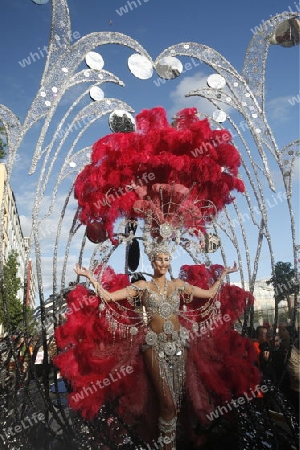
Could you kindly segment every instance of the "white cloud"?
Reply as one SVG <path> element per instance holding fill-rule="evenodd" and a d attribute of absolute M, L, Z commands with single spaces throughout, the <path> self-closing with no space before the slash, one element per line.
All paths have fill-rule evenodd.
<path fill-rule="evenodd" d="M 207 76 L 200 72 L 199 72 L 191 76 L 186 76 L 181 80 L 173 91 L 171 91 L 170 96 L 173 104 L 170 109 L 170 115 L 171 117 L 179 111 L 184 108 L 191 107 L 196 107 L 200 111 L 210 114 L 215 108 L 209 105 L 208 101 L 202 98 L 197 96 L 189 97 L 185 97 L 186 94 L 197 89 L 202 88 L 206 86 L 206 82 Z"/>
<path fill-rule="evenodd" d="M 212 116 L 213 111 L 217 109 L 212 103 L 203 97 L 198 96 L 184 97 L 189 93 L 196 90 L 202 89 L 207 87 L 207 75 L 202 72 L 198 72 L 193 75 L 184 77 L 178 84 L 174 90 L 170 92 L 170 97 L 172 101 L 172 105 L 169 111 L 170 118 L 176 114 L 176 113 L 182 109 L 190 107 L 196 107 L 198 111 L 208 116 Z M 232 109 L 222 103 L 219 107 L 228 113 Z"/>
<path fill-rule="evenodd" d="M 71 244 L 70 251 L 66 253 L 67 236 L 62 236 L 61 243 L 58 249 L 58 254 L 56 262 L 56 266 L 54 269 L 54 243 L 50 241 L 50 235 L 47 240 L 47 235 L 41 242 L 41 272 L 44 298 L 47 299 L 53 292 L 53 284 L 56 278 L 57 291 L 59 292 L 62 286 L 62 282 L 64 281 L 64 286 L 68 288 L 69 282 L 73 282 L 77 279 L 73 269 L 78 262 L 81 248 L 83 233 L 79 232 L 73 238 Z M 89 242 L 86 243 L 82 262 L 84 266 L 89 266 L 91 256 L 96 245 Z M 65 276 L 63 281 L 63 275 L 64 265 L 66 271 Z M 36 303 L 40 303 L 38 299 Z"/>
<path fill-rule="evenodd" d="M 26 216 L 22 215 L 20 215 L 21 229 L 22 227 L 23 235 L 26 237 L 30 236 L 31 231 L 32 227 L 32 221 L 31 217 Z"/>
<path fill-rule="evenodd" d="M 39 217 L 41 221 L 38 227 L 39 244 L 39 248 L 35 248 L 33 240 L 30 256 L 36 266 L 36 255 L 39 254 L 41 259 L 41 264 L 42 282 L 44 289 L 44 295 L 46 299 L 52 293 L 53 287 L 53 260 L 56 248 L 56 240 L 61 214 L 65 200 L 65 196 L 61 195 L 56 198 L 54 210 L 48 217 L 43 216 L 47 211 L 51 200 L 51 196 L 45 196 Z M 59 290 L 61 282 L 60 278 L 62 273 L 68 239 L 74 216 L 77 206 L 76 200 L 71 196 L 67 210 L 61 225 L 61 229 L 59 233 L 59 239 L 57 247 L 57 276 L 59 280 Z M 84 229 L 83 226 L 72 239 L 71 246 L 68 252 L 67 259 L 66 287 L 70 280 L 74 281 L 72 270 L 79 257 Z M 28 214 L 19 215 L 24 236 L 30 236 L 32 231 L 32 197 L 27 204 L 24 196 L 20 201 L 23 210 L 27 208 Z M 91 249 L 90 255 L 93 253 Z M 25 197 L 28 199 L 29 195 Z"/>
<path fill-rule="evenodd" d="M 291 104 L 289 103 L 290 97 L 288 96 L 284 96 L 286 97 L 278 97 L 271 100 L 267 102 L 266 112 L 267 112 L 268 117 L 281 122 L 286 122 L 290 120 L 289 117 L 290 116 L 289 111 L 291 107 Z"/>
<path fill-rule="evenodd" d="M 298 157 L 295 162 L 293 174 L 293 179 L 294 181 L 299 183 L 300 179 L 300 158 Z"/>
<path fill-rule="evenodd" d="M 44 297 L 45 301 L 53 292 L 54 275 L 53 272 L 53 256 L 44 256 L 41 260 L 41 268 L 43 288 Z M 70 281 L 75 281 L 76 275 L 73 270 L 78 259 L 75 255 L 69 255 L 66 267 L 65 287 L 68 287 Z M 65 256 L 62 256 L 57 258 L 57 272 L 56 276 L 57 290 L 59 292 L 62 285 L 62 272 L 64 264 Z"/>

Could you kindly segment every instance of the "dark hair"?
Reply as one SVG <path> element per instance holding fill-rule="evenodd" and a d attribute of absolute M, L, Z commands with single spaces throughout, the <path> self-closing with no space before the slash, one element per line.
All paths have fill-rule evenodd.
<path fill-rule="evenodd" d="M 262 329 L 266 329 L 264 330 L 268 331 L 267 327 L 260 325 L 262 326 L 257 326 L 255 333 L 256 338 L 258 338 L 260 333 L 261 328 Z"/>
<path fill-rule="evenodd" d="M 142 280 L 146 281 L 146 279 L 141 272 L 136 272 L 134 273 L 133 273 L 130 281 L 132 282 L 130 283 L 134 283 L 140 280 Z"/>

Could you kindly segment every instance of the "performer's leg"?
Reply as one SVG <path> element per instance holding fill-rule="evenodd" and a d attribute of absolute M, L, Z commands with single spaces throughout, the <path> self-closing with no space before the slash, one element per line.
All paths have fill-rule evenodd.
<path fill-rule="evenodd" d="M 159 444 L 163 446 L 164 450 L 176 450 L 176 426 L 177 414 L 175 405 L 168 385 L 166 381 L 162 379 L 159 364 L 155 356 L 153 347 L 151 347 L 144 351 L 144 359 L 147 370 L 152 380 L 158 397 L 159 407 L 159 412 L 158 427 L 160 431 Z"/>

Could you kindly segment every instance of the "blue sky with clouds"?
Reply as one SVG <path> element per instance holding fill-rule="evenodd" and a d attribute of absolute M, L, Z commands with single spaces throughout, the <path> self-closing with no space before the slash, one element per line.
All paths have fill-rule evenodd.
<path fill-rule="evenodd" d="M 201 2 L 197 0 L 137 0 L 133 1 L 117 0 L 68 0 L 73 41 L 94 31 L 113 31 L 125 34 L 138 41 L 154 60 L 166 47 L 182 42 L 196 42 L 213 48 L 225 57 L 240 74 L 242 70 L 246 51 L 255 30 L 276 13 L 287 11 L 300 12 L 300 5 L 286 0 L 255 0 L 248 2 L 215 0 L 211 2 Z M 27 111 L 39 88 L 46 60 L 46 55 L 51 24 L 51 1 L 40 6 L 31 0 L 2 0 L 0 37 L 2 44 L 1 49 L 0 102 L 14 112 L 23 123 Z M 149 80 L 139 80 L 129 72 L 126 61 L 133 51 L 125 47 L 116 45 L 106 45 L 98 49 L 105 61 L 105 69 L 113 73 L 125 82 L 125 87 L 109 84 L 101 85 L 106 97 L 115 97 L 127 102 L 135 111 L 160 105 L 166 108 L 169 118 L 177 111 L 187 106 L 195 106 L 207 114 L 211 114 L 212 108 L 208 102 L 197 97 L 185 98 L 185 93 L 205 85 L 208 76 L 213 72 L 211 68 L 187 57 L 180 58 L 185 68 L 184 74 L 175 79 L 161 84 L 155 72 Z M 299 47 L 286 48 L 276 45 L 270 47 L 266 69 L 266 114 L 279 148 L 299 137 Z M 39 127 L 38 123 L 29 132 L 20 149 L 11 181 L 16 196 L 25 234 L 29 232 L 31 220 L 30 211 L 37 175 L 29 176 L 28 172 Z M 291 260 L 290 246 L 285 245 L 289 231 L 287 222 L 282 233 L 283 219 L 287 214 L 285 202 L 275 200 L 269 193 L 269 205 L 270 225 L 273 234 L 279 233 L 275 243 L 276 260 Z M 106 121 L 101 120 L 82 138 L 82 146 L 89 146 L 109 130 Z M 50 251 L 54 244 L 46 239 L 51 236 L 56 217 L 51 217 L 43 241 L 45 254 L 51 260 Z M 269 160 L 278 192 L 282 190 L 282 183 L 276 165 Z M 267 277 L 270 272 L 267 253 L 260 269 L 260 277 Z M 294 180 L 295 190 L 299 191 L 299 163 Z M 71 92 L 64 97 L 65 108 L 73 101 Z M 64 198 L 64 189 L 68 188 L 67 182 L 59 193 L 60 199 Z M 299 219 L 299 211 L 295 201 L 295 216 Z M 84 105 L 91 100 L 86 99 Z"/>

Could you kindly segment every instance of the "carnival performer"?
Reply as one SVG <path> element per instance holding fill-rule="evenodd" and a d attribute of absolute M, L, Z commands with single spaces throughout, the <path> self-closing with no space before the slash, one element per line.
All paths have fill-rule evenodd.
<path fill-rule="evenodd" d="M 114 403 L 117 413 L 154 448 L 159 444 L 166 450 L 176 449 L 176 427 L 179 419 L 189 431 L 197 421 L 207 425 L 211 419 L 210 414 L 219 406 L 249 391 L 260 382 L 260 374 L 255 365 L 256 355 L 251 341 L 233 330 L 233 324 L 254 300 L 251 293 L 223 281 L 227 275 L 238 270 L 236 263 L 231 267 L 200 264 L 182 265 L 177 279 L 172 276 L 171 259 L 177 246 L 197 255 L 205 250 L 205 226 L 224 206 L 232 201 L 231 192 L 234 188 L 243 193 L 244 187 L 236 171 L 241 161 L 238 152 L 229 142 L 230 134 L 225 130 L 211 130 L 207 120 L 200 121 L 194 108 L 181 111 L 172 127 L 168 124 L 165 111 L 161 107 L 143 111 L 137 116 L 135 132 L 107 135 L 95 144 L 90 163 L 79 173 L 75 185 L 75 194 L 79 207 L 77 218 L 87 227 L 86 233 L 92 242 L 103 245 L 97 267 L 91 263 L 89 270 L 76 264 L 75 272 L 93 284 L 94 291 L 79 283 L 67 296 L 68 309 L 65 322 L 57 328 L 55 334 L 59 352 L 53 361 L 72 388 L 69 398 L 70 407 L 79 411 L 85 419 L 93 419 L 107 402 Z M 135 247 L 137 243 L 135 231 L 116 233 L 114 226 L 120 217 L 125 221 L 125 229 L 139 223 L 145 253 L 151 261 L 154 274 L 146 279 L 130 283 L 129 271 L 118 275 L 107 263 L 107 242 L 116 248 L 122 243 Z"/>
<path fill-rule="evenodd" d="M 123 289 L 112 292 L 108 292 L 99 284 L 90 271 L 77 265 L 75 270 L 78 275 L 86 276 L 93 285 L 98 295 L 107 302 L 114 302 L 126 299 L 131 300 L 135 297 L 139 297 L 146 311 L 148 328 L 145 337 L 145 342 L 142 348 L 145 364 L 156 391 L 159 407 L 158 427 L 160 431 L 165 450 L 175 450 L 176 440 L 176 430 L 177 414 L 180 408 L 185 376 L 185 362 L 188 350 L 189 331 L 180 325 L 178 314 L 180 305 L 180 295 L 185 296 L 185 302 L 191 302 L 193 297 L 209 299 L 215 297 L 225 277 L 229 274 L 238 270 L 235 262 L 232 268 L 224 268 L 219 280 L 214 283 L 210 289 L 205 290 L 187 283 L 179 279 L 169 280 L 166 277 L 170 264 L 171 254 L 166 246 L 158 244 L 153 250 L 150 257 L 154 273 L 150 282 L 141 280 Z"/>

